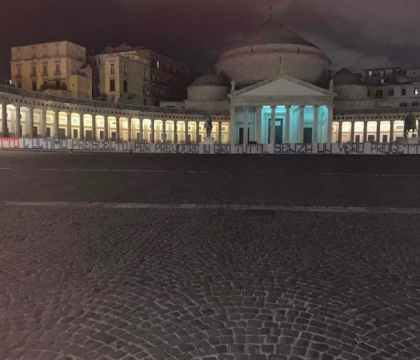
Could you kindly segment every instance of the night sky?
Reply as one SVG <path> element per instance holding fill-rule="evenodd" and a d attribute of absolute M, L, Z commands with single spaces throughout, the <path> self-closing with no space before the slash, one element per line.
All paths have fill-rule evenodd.
<path fill-rule="evenodd" d="M 389 66 L 393 65 L 420 69 L 420 0 L 181 0 L 0 0 L 2 12 L 0 23 L 0 75 L 3 79 L 9 73 L 10 48 L 17 45 L 64 40 L 72 41 L 84 46 L 90 51 L 100 52 L 108 43 L 115 46 L 124 42 L 134 46 L 142 45 L 163 53 L 194 64 L 198 72 L 206 70 L 217 58 L 226 45 L 233 44 L 245 33 L 268 18 L 270 5 L 274 5 L 274 17 L 325 51 L 333 62 L 333 68 L 349 67 L 356 68 Z"/>

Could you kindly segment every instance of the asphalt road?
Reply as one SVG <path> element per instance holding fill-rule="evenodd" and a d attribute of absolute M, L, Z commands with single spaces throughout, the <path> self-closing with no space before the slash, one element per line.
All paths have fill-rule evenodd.
<path fill-rule="evenodd" d="M 332 206 L 420 207 L 420 157 L 344 156 L 323 157 L 319 156 L 227 156 L 92 154 L 1 152 L 0 157 L 0 200 L 15 201 L 69 201 L 147 203 L 173 203 L 268 205 Z"/>
<path fill-rule="evenodd" d="M 320 206 L 419 207 L 420 160 L 415 157 L 294 157 L 131 155 L 0 152 L 0 359 L 59 360 L 69 359 L 224 360 L 384 360 L 420 359 L 420 214 L 300 212 L 274 211 L 244 211 L 232 209 L 170 209 L 171 204 L 220 204 Z M 166 209 L 114 208 L 111 203 L 134 203 L 167 204 Z M 89 202 L 101 202 L 101 207 L 89 207 Z"/>

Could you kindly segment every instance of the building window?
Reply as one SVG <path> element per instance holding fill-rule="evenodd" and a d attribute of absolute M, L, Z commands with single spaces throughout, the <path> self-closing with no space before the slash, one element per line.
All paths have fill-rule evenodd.
<path fill-rule="evenodd" d="M 126 93 L 128 93 L 128 81 L 126 80 L 124 80 L 123 85 L 123 91 Z"/>
<path fill-rule="evenodd" d="M 31 48 L 32 52 L 32 58 L 35 58 L 36 56 L 36 47 L 33 47 Z"/>
<path fill-rule="evenodd" d="M 144 99 L 143 101 L 143 105 L 146 106 L 147 106 L 147 99 Z"/>
<path fill-rule="evenodd" d="M 60 44 L 56 44 L 56 55 L 60 55 Z"/>
<path fill-rule="evenodd" d="M 160 61 L 156 61 L 156 68 L 159 69 L 160 69 Z"/>
<path fill-rule="evenodd" d="M 123 66 L 123 74 L 126 76 L 128 73 L 127 69 L 127 65 L 125 63 Z"/>
<path fill-rule="evenodd" d="M 375 98 L 378 99 L 382 99 L 383 97 L 383 90 L 378 90 L 377 89 Z"/>
<path fill-rule="evenodd" d="M 406 96 L 406 89 L 405 88 L 401 90 L 401 94 L 402 96 Z"/>
<path fill-rule="evenodd" d="M 18 67 L 17 68 L 17 76 L 21 77 L 22 75 L 22 71 L 20 66 Z"/>
<path fill-rule="evenodd" d="M 370 90 L 368 90 L 367 92 L 367 96 L 369 99 L 370 95 Z"/>
<path fill-rule="evenodd" d="M 394 96 L 394 89 L 390 89 L 389 92 L 389 96 Z"/>
<path fill-rule="evenodd" d="M 32 89 L 33 91 L 37 91 L 37 82 L 35 81 L 33 82 L 32 83 Z"/>
<path fill-rule="evenodd" d="M 34 63 L 31 67 L 32 71 L 31 69 L 31 76 L 37 76 L 36 66 Z"/>
<path fill-rule="evenodd" d="M 413 102 L 412 105 L 413 107 L 417 107 L 420 106 L 419 102 Z"/>
<path fill-rule="evenodd" d="M 43 55 L 43 57 L 47 57 L 48 53 L 48 49 L 47 45 L 44 45 L 42 49 Z"/>
<path fill-rule="evenodd" d="M 43 71 L 42 75 L 47 76 L 47 70 L 48 68 L 46 63 L 44 63 L 43 66 Z"/>
<path fill-rule="evenodd" d="M 60 62 L 56 62 L 55 65 L 55 75 L 60 75 L 61 73 L 61 64 Z"/>
<path fill-rule="evenodd" d="M 115 92 L 115 79 L 111 79 L 110 82 L 110 92 Z"/>
<path fill-rule="evenodd" d="M 20 82 L 18 82 L 17 85 L 18 88 L 22 88 L 22 83 Z"/>
<path fill-rule="evenodd" d="M 417 96 L 418 94 L 419 96 L 419 89 L 420 88 L 416 87 L 413 89 L 413 95 Z"/>
<path fill-rule="evenodd" d="M 407 103 L 400 103 L 400 107 L 407 107 Z"/>
<path fill-rule="evenodd" d="M 115 65 L 116 64 L 112 63 L 110 65 L 110 74 L 113 75 L 115 74 Z"/>
<path fill-rule="evenodd" d="M 60 89 L 61 85 L 60 81 L 58 79 L 57 81 L 56 79 L 55 84 L 56 89 Z"/>

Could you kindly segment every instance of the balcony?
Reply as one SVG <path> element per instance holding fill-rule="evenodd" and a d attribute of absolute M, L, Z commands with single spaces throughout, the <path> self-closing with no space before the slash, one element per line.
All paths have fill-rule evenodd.
<path fill-rule="evenodd" d="M 19 73 L 14 76 L 18 79 L 21 79 L 22 78 L 22 74 L 20 73 Z"/>
<path fill-rule="evenodd" d="M 54 74 L 56 76 L 60 76 L 61 75 L 61 71 L 57 72 L 59 71 L 55 71 Z"/>
<path fill-rule="evenodd" d="M 30 75 L 32 77 L 37 77 L 37 73 L 32 72 Z"/>

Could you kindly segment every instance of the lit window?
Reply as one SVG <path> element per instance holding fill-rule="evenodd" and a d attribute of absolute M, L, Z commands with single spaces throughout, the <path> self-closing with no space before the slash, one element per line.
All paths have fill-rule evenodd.
<path fill-rule="evenodd" d="M 371 71 L 369 71 L 368 74 L 369 77 L 372 77 L 373 76 L 373 72 Z"/>
<path fill-rule="evenodd" d="M 156 62 L 157 68 L 158 69 L 160 69 L 160 62 L 158 61 Z"/>
<path fill-rule="evenodd" d="M 415 95 L 419 95 L 419 88 L 414 88 L 413 93 Z"/>

